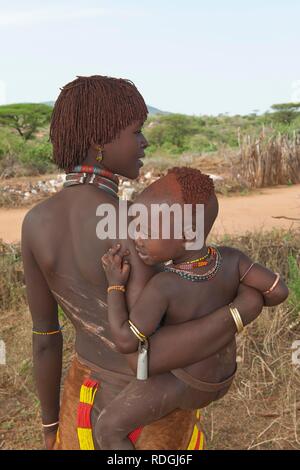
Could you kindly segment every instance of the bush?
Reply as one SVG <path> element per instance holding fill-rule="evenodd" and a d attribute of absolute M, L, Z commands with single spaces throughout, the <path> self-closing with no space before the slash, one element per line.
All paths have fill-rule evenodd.
<path fill-rule="evenodd" d="M 44 174 L 55 170 L 55 166 L 52 160 L 52 145 L 47 141 L 42 141 L 33 145 L 32 144 L 27 146 L 25 152 L 20 157 L 20 162 L 25 166 L 27 174 Z"/>
<path fill-rule="evenodd" d="M 9 177 L 17 175 L 17 168 L 19 165 L 19 157 L 24 151 L 25 146 L 25 142 L 22 140 L 8 129 L 0 127 L 0 177 Z"/>
<path fill-rule="evenodd" d="M 47 135 L 38 138 L 32 139 L 26 141 L 20 138 L 9 129 L 4 127 L 0 127 L 0 177 L 7 178 L 16 176 L 29 175 L 46 174 L 44 173 L 55 171 L 56 167 L 52 160 L 52 145 L 48 140 Z"/>

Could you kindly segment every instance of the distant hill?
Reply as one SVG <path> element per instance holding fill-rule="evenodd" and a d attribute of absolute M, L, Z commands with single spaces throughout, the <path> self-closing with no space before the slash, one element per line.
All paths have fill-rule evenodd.
<path fill-rule="evenodd" d="M 149 105 L 147 105 L 148 111 L 149 111 L 149 115 L 154 115 L 158 114 L 165 115 L 172 114 L 172 113 L 165 111 L 159 110 L 159 109 Z M 44 102 L 41 104 L 45 104 L 49 106 L 53 107 L 55 102 L 53 101 L 46 101 L 48 102 Z"/>
<path fill-rule="evenodd" d="M 167 115 L 172 114 L 172 113 L 165 111 L 163 111 L 149 105 L 147 105 L 148 110 L 150 115 L 160 114 L 163 115 Z"/>

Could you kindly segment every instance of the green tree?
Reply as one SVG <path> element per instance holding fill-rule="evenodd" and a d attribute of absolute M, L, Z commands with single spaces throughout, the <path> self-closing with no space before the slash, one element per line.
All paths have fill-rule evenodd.
<path fill-rule="evenodd" d="M 147 127 L 146 137 L 149 138 L 150 144 L 156 147 L 175 148 L 180 152 L 185 149 L 187 139 L 192 135 L 199 133 L 199 129 L 206 125 L 205 119 L 194 116 L 188 116 L 181 114 L 171 114 L 169 115 L 161 116 Z"/>
<path fill-rule="evenodd" d="M 50 122 L 52 110 L 50 106 L 42 104 L 30 104 L 15 104 L 0 106 L 0 125 L 9 127 L 17 131 L 20 136 L 25 140 L 31 139 L 39 128 L 44 126 Z"/>
<path fill-rule="evenodd" d="M 277 122 L 285 124 L 289 124 L 299 115 L 300 103 L 290 103 L 275 104 L 270 107 L 276 112 L 273 115 L 273 116 Z"/>

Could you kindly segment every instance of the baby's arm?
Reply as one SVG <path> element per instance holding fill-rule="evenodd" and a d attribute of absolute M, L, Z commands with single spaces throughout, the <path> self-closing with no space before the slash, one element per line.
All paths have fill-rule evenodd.
<path fill-rule="evenodd" d="M 274 306 L 280 304 L 288 297 L 289 291 L 284 281 L 280 278 L 279 273 L 275 273 L 257 262 L 253 262 L 247 255 L 239 250 L 237 250 L 239 254 L 239 268 L 240 282 L 246 285 L 254 288 L 260 291 L 263 296 L 265 306 Z"/>
<path fill-rule="evenodd" d="M 148 337 L 155 331 L 167 308 L 168 302 L 161 285 L 161 281 L 157 278 L 162 274 L 157 274 L 149 280 L 140 296 L 129 314 L 125 296 L 125 293 L 120 290 L 110 290 L 107 295 L 108 309 L 108 318 L 113 338 L 116 345 L 119 351 L 125 354 L 133 353 L 138 350 L 139 340 L 131 330 L 128 320 L 129 318 L 142 334 Z M 118 244 L 102 257 L 102 264 L 110 287 L 116 285 L 126 286 L 130 272 L 130 265 L 128 261 L 123 262 L 123 258 L 117 252 L 121 249 Z"/>

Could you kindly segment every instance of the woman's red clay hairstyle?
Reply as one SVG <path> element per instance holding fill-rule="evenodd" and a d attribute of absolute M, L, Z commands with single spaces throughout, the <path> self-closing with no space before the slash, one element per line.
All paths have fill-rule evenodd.
<path fill-rule="evenodd" d="M 119 136 L 121 131 L 136 121 L 144 122 L 147 118 L 148 110 L 144 100 L 132 81 L 126 79 L 97 75 L 87 77 L 79 76 L 73 81 L 67 84 L 62 88 L 54 107 L 51 120 L 50 131 L 50 139 L 53 145 L 53 159 L 59 168 L 67 170 L 81 163 L 87 155 L 88 150 L 93 143 L 101 146 L 112 141 Z"/>
<path fill-rule="evenodd" d="M 168 174 L 175 174 L 176 179 L 180 186 L 183 199 L 183 202 L 186 204 L 205 204 L 208 200 L 212 194 L 215 194 L 214 183 L 212 179 L 209 175 L 202 173 L 200 170 L 188 167 L 175 167 L 168 170 Z"/>

